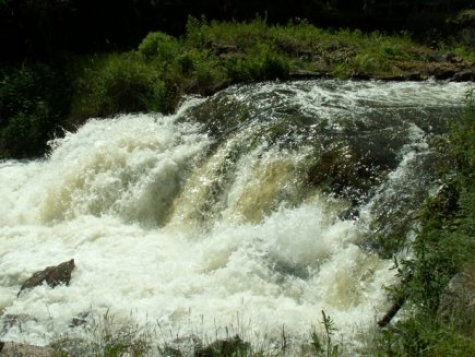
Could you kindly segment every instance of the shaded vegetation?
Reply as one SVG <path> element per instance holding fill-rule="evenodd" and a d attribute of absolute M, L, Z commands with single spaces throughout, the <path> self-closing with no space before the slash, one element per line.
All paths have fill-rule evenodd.
<path fill-rule="evenodd" d="M 0 69 L 0 158 L 4 157 L 23 158 L 41 155 L 45 153 L 47 148 L 46 143 L 56 135 L 60 135 L 68 110 L 70 99 L 68 91 L 67 80 L 50 66 L 42 63 L 31 63 L 27 62 L 19 66 L 8 66 Z"/>

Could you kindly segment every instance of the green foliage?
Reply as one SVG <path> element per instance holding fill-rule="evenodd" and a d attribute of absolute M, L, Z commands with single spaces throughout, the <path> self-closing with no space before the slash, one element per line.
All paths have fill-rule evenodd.
<path fill-rule="evenodd" d="M 205 38 L 202 30 L 206 27 L 206 19 L 203 15 L 201 21 L 194 17 L 189 15 L 187 19 L 186 28 L 186 39 L 187 43 L 197 48 L 203 47 L 205 43 Z"/>
<path fill-rule="evenodd" d="M 61 132 L 61 123 L 67 111 L 69 102 L 68 92 L 65 79 L 60 76 L 52 67 L 40 63 L 34 64 L 26 63 L 19 67 L 6 67 L 0 74 L 0 157 L 7 157 L 20 158 L 43 155 L 47 149 L 46 142 Z"/>
<path fill-rule="evenodd" d="M 112 54 L 104 56 L 96 56 L 90 59 L 75 82 L 75 95 L 71 115 L 76 120 L 82 120 L 92 117 L 104 117 L 116 115 L 116 113 L 150 111 L 162 111 L 165 106 L 165 95 L 166 91 L 165 84 L 161 77 L 161 71 L 152 65 L 143 61 L 133 53 L 121 54 Z"/>
<path fill-rule="evenodd" d="M 453 154 L 453 164 L 456 170 L 458 180 L 462 180 L 465 185 L 475 178 L 475 173 L 473 169 L 475 168 L 475 93 L 472 89 L 467 95 L 468 108 L 466 114 L 461 117 L 459 121 L 451 123 L 450 132 L 451 150 Z M 466 185 L 467 190 L 470 186 Z"/>
<path fill-rule="evenodd" d="M 257 51 L 247 58 L 229 58 L 226 64 L 228 74 L 232 82 L 245 82 L 284 79 L 288 77 L 290 66 L 287 60 L 269 47 L 263 45 L 258 47 Z"/>
<path fill-rule="evenodd" d="M 329 315 L 328 317 L 322 309 L 322 318 L 323 316 L 322 324 L 324 328 L 324 337 L 323 339 L 315 332 L 312 333 L 311 338 L 312 338 L 311 345 L 313 354 L 318 357 L 337 357 L 340 355 L 339 350 L 339 346 L 334 344 L 332 340 L 332 337 L 336 330 L 334 326 L 334 322 Z"/>
<path fill-rule="evenodd" d="M 139 53 L 147 59 L 155 58 L 163 62 L 168 62 L 172 60 L 179 52 L 180 44 L 177 39 L 161 32 L 152 32 L 147 35 L 140 44 L 138 48 Z"/>

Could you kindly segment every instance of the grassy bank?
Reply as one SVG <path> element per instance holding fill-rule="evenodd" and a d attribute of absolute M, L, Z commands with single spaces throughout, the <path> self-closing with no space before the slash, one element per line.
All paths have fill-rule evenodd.
<path fill-rule="evenodd" d="M 190 17 L 184 37 L 176 38 L 159 32 L 151 33 L 139 44 L 137 50 L 125 53 L 91 57 L 84 61 L 73 83 L 74 93 L 70 118 L 81 121 L 91 116 L 110 116 L 120 111 L 172 111 L 183 95 L 190 93 L 208 95 L 232 84 L 262 81 L 328 77 L 339 78 L 402 80 L 410 79 L 423 80 L 432 76 L 447 79 L 470 68 L 475 58 L 475 53 L 463 46 L 447 48 L 444 44 L 437 50 L 421 46 L 403 36 L 386 36 L 378 32 L 365 34 L 357 30 L 325 31 L 306 23 L 292 23 L 286 26 L 270 26 L 260 18 L 248 23 L 231 23 L 209 22 Z"/>

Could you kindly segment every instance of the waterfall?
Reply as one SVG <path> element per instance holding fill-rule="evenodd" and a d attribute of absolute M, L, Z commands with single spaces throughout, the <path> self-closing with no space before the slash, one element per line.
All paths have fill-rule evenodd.
<path fill-rule="evenodd" d="M 288 343 L 296 349 L 309 341 L 312 331 L 321 331 L 322 310 L 335 321 L 335 338 L 357 347 L 362 333 L 372 328 L 388 306 L 384 287 L 395 281 L 391 260 L 379 254 L 374 238 L 375 231 L 388 236 L 412 224 L 418 205 L 437 183 L 436 159 L 430 140 L 445 133 L 448 123 L 461 114 L 470 84 L 433 82 L 413 83 L 360 82 L 327 80 L 284 83 L 264 83 L 231 87 L 209 98 L 187 98 L 175 115 L 132 114 L 106 119 L 90 119 L 82 128 L 50 142 L 51 153 L 42 160 L 0 162 L 0 339 L 45 345 L 61 335 L 86 336 L 99 315 L 155 333 L 160 343 L 181 336 L 198 336 L 203 342 L 236 334 L 258 346 L 271 346 L 281 338 L 284 327 Z M 69 286 L 39 286 L 16 297 L 22 283 L 34 272 L 73 258 L 76 264 Z M 71 322 L 79 317 L 86 323 L 75 327 Z"/>

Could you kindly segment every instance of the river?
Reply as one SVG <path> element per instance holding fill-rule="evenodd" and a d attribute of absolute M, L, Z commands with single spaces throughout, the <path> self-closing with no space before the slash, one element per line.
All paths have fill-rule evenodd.
<path fill-rule="evenodd" d="M 176 114 L 165 116 L 157 113 L 121 115 L 110 119 L 92 119 L 75 132 L 50 142 L 51 152 L 45 159 L 0 162 L 0 340 L 46 345 L 62 336 L 101 339 L 104 323 L 112 330 L 127 327 L 137 334 L 149 333 L 157 344 L 167 344 L 174 339 L 194 336 L 205 343 L 237 334 L 269 354 L 281 348 L 284 334 L 287 348 L 295 352 L 310 341 L 312 332 L 322 333 L 322 311 L 334 321 L 334 340 L 352 350 L 358 349 L 389 305 L 384 288 L 395 281 L 392 259 L 379 252 L 375 234 L 390 236 L 394 230 L 414 225 L 417 205 L 437 188 L 436 155 L 431 148 L 431 140 L 444 134 L 448 123 L 462 113 L 466 92 L 474 87 L 467 83 L 418 82 L 394 83 L 323 80 L 233 86 L 209 98 L 186 97 Z M 39 286 L 16 296 L 23 282 L 35 272 L 73 258 L 76 264 L 69 286 Z"/>

